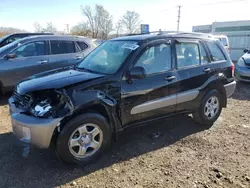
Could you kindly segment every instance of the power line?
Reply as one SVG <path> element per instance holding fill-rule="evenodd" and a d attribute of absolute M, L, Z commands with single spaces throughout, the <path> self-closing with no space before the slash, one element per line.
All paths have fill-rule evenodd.
<path fill-rule="evenodd" d="M 179 32 L 180 19 L 181 7 L 182 6 L 178 6 L 178 11 L 177 24 L 177 32 Z"/>
<path fill-rule="evenodd" d="M 192 5 L 184 5 L 180 6 L 180 5 L 177 6 L 178 8 L 177 24 L 177 32 L 179 32 L 180 22 L 181 13 L 181 9 L 182 7 L 195 6 L 200 6 L 215 5 L 220 4 L 233 3 L 245 1 L 246 0 L 234 0 L 230 1 L 224 1 L 213 3 L 200 4 Z"/>
<path fill-rule="evenodd" d="M 224 1 L 212 3 L 199 4 L 187 5 L 183 5 L 184 7 L 197 6 L 207 6 L 211 5 L 224 4 L 233 3 L 242 2 L 246 0 L 233 0 L 231 1 Z"/>

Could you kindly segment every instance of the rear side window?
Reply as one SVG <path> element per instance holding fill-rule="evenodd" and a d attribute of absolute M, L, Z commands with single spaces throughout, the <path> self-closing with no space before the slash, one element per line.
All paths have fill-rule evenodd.
<path fill-rule="evenodd" d="M 199 65 L 200 63 L 199 48 L 198 44 L 194 43 L 190 43 L 186 42 L 184 43 L 180 43 L 176 44 L 177 62 L 178 68 L 183 68 L 191 66 Z"/>
<path fill-rule="evenodd" d="M 75 53 L 75 45 L 73 41 L 50 41 L 51 47 L 51 53 L 54 54 L 62 54 Z"/>
<path fill-rule="evenodd" d="M 223 53 L 217 44 L 213 42 L 206 42 L 207 45 L 209 49 L 211 54 L 211 58 L 213 62 L 215 61 L 219 61 L 226 60 L 224 55 Z"/>
<path fill-rule="evenodd" d="M 80 47 L 81 51 L 86 50 L 84 49 L 88 48 L 88 46 L 85 42 L 79 41 L 77 41 L 78 46 Z"/>

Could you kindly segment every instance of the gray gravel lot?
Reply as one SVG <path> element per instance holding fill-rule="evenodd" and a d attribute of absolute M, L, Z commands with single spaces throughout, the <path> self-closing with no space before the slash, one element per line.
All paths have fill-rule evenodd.
<path fill-rule="evenodd" d="M 85 167 L 67 166 L 61 163 L 57 158 L 52 149 L 48 150 L 43 150 L 32 148 L 30 155 L 27 157 L 23 157 L 23 145 L 17 141 L 11 132 L 10 118 L 8 114 L 7 97 L 0 102 L 0 120 L 1 124 L 0 129 L 0 187 L 99 187 L 145 187 L 149 188 L 158 187 L 201 187 L 205 188 L 214 187 L 250 187 L 250 84 L 238 83 L 236 92 L 228 101 L 228 107 L 224 109 L 221 116 L 213 126 L 205 128 L 194 123 L 191 117 L 185 115 L 157 122 L 141 127 L 129 130 L 123 133 L 118 142 L 113 143 L 109 151 L 94 164 Z"/>

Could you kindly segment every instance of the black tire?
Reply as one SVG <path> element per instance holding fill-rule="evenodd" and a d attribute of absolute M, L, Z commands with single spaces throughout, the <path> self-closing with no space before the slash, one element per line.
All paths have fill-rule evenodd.
<path fill-rule="evenodd" d="M 221 113 L 222 109 L 222 98 L 220 94 L 217 90 L 212 90 L 205 94 L 205 95 L 202 100 L 199 108 L 194 114 L 193 112 L 193 117 L 194 121 L 202 125 L 207 126 L 212 126 L 215 121 L 217 120 Z M 212 96 L 214 96 L 218 98 L 219 104 L 218 110 L 217 112 L 213 118 L 208 118 L 205 114 L 205 106 L 207 102 Z"/>
<path fill-rule="evenodd" d="M 95 161 L 109 146 L 111 141 L 112 134 L 110 126 L 107 121 L 102 115 L 94 113 L 87 113 L 78 116 L 74 118 L 67 123 L 65 125 L 59 135 L 56 141 L 56 150 L 57 154 L 62 161 L 66 163 L 73 164 L 77 163 L 80 164 L 85 165 Z M 93 123 L 97 125 L 99 127 L 103 134 L 103 139 L 102 143 L 99 148 L 93 155 L 84 157 L 85 158 L 78 158 L 73 155 L 70 151 L 68 143 L 71 136 L 76 129 L 82 125 L 86 124 L 89 123 Z"/>

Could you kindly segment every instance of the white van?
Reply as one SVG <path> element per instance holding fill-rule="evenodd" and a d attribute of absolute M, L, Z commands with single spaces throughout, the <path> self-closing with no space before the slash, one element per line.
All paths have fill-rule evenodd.
<path fill-rule="evenodd" d="M 229 53 L 229 41 L 227 36 L 225 35 L 214 35 L 214 39 L 215 38 L 221 41 L 221 42 L 224 46 L 228 53 Z"/>

